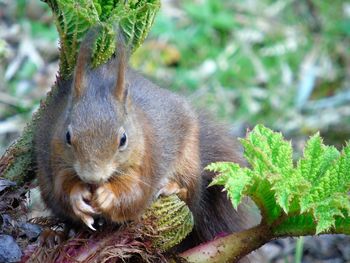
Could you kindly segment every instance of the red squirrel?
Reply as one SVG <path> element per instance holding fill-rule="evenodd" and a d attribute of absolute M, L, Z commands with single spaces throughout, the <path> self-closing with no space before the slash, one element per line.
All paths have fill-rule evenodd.
<path fill-rule="evenodd" d="M 98 29 L 91 29 L 81 44 L 74 75 L 70 80 L 57 79 L 58 90 L 39 123 L 35 139 L 35 149 L 38 179 L 43 199 L 54 214 L 69 222 L 82 222 L 93 229 L 94 216 L 98 215 L 113 222 L 120 223 L 138 219 L 144 210 L 160 195 L 179 194 L 188 205 L 193 214 L 195 223 L 193 231 L 180 246 L 182 250 L 211 239 L 221 233 L 228 233 L 246 228 L 253 221 L 248 212 L 241 207 L 239 211 L 235 210 L 220 186 L 207 187 L 215 174 L 204 169 L 210 163 L 220 161 L 233 161 L 245 165 L 238 146 L 227 128 L 214 122 L 208 117 L 193 108 L 186 99 L 165 89 L 160 88 L 128 67 L 128 50 L 119 37 L 116 55 L 107 62 L 96 68 L 91 68 L 92 47 L 98 33 Z"/>

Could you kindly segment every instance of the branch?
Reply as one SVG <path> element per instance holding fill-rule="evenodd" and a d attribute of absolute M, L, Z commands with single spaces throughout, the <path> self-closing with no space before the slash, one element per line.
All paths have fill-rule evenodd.
<path fill-rule="evenodd" d="M 228 235 L 223 237 L 219 237 L 209 242 L 200 245 L 184 252 L 179 255 L 191 263 L 209 263 L 232 262 L 236 262 L 242 258 L 270 241 L 278 238 L 293 237 L 307 236 L 316 234 L 316 225 L 310 213 L 302 216 L 285 215 L 275 221 L 272 226 L 265 222 L 260 223 L 259 225 L 250 229 Z M 345 218 L 338 218 L 335 224 L 335 227 L 324 232 L 321 234 L 350 234 L 350 221 Z"/>
<path fill-rule="evenodd" d="M 210 263 L 231 262 L 235 262 L 263 245 L 271 240 L 273 236 L 271 231 L 268 226 L 264 225 L 259 225 L 253 228 L 221 237 L 188 250 L 179 255 L 191 263 Z"/>

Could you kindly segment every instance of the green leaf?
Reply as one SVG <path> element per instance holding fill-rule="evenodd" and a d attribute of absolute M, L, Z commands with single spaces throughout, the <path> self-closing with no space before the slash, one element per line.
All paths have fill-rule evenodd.
<path fill-rule="evenodd" d="M 315 234 L 315 230 L 316 224 L 312 215 L 310 214 L 304 214 L 300 215 L 292 215 L 287 218 L 273 228 L 273 232 L 275 237 L 297 236 L 308 235 L 313 235 Z"/>
<path fill-rule="evenodd" d="M 307 143 L 304 152 L 304 157 L 300 160 L 298 164 L 298 168 L 303 176 L 307 181 L 312 182 L 323 176 L 324 174 L 338 157 L 339 153 L 334 147 L 324 146 L 321 137 L 317 134 L 310 138 L 310 139 Z"/>
<path fill-rule="evenodd" d="M 225 175 L 223 176 L 218 176 L 213 180 L 209 186 L 216 185 L 224 185 L 225 190 L 226 190 L 231 201 L 236 210 L 243 197 L 246 190 L 251 184 L 253 179 L 252 174 L 250 170 L 245 168 L 241 169 L 238 164 L 223 162 L 218 163 L 213 163 L 206 168 L 211 171 L 218 172 Z"/>
<path fill-rule="evenodd" d="M 137 49 L 143 42 L 151 28 L 156 14 L 160 6 L 160 0 L 136 0 L 132 1 L 110 0 L 46 0 L 47 4 L 51 7 L 56 25 L 57 29 L 59 33 L 61 49 L 60 54 L 60 74 L 64 77 L 68 77 L 73 73 L 80 44 L 88 30 L 97 24 L 101 25 L 103 29 L 100 33 L 100 35 L 96 41 L 92 59 L 94 68 L 95 67 L 104 63 L 115 53 L 117 31 L 121 30 L 124 34 L 125 40 L 132 52 Z"/>
<path fill-rule="evenodd" d="M 259 124 L 252 131 L 248 133 L 246 138 L 241 140 L 244 147 L 244 155 L 250 165 L 249 169 L 232 163 L 216 163 L 209 166 L 210 170 L 218 173 L 211 185 L 223 185 L 235 208 L 239 205 L 245 195 L 249 196 L 256 203 L 262 214 L 262 223 L 269 225 L 276 236 L 318 234 L 345 231 L 350 223 L 350 198 L 349 194 L 350 186 L 350 144 L 346 145 L 340 154 L 334 147 L 324 145 L 322 139 L 319 134 L 312 136 L 306 144 L 303 157 L 298 161 L 295 168 L 292 159 L 292 148 L 290 142 L 284 140 L 282 135 L 271 130 Z"/>
<path fill-rule="evenodd" d="M 301 212 L 312 212 L 318 223 L 317 230 L 317 234 L 328 230 L 335 225 L 335 218 L 338 216 L 344 216 L 343 211 L 347 211 L 346 215 L 349 215 L 350 207 L 350 201 L 348 193 L 350 184 L 350 147 L 348 144 L 343 150 L 339 158 L 336 159 L 339 155 L 336 150 L 330 147 L 323 146 L 324 150 L 318 157 L 323 156 L 322 160 L 319 163 L 315 176 L 308 176 L 307 172 L 304 176 L 310 180 L 313 179 L 312 186 L 308 192 L 300 200 Z"/>
<path fill-rule="evenodd" d="M 266 178 L 271 184 L 274 191 L 277 202 L 285 212 L 288 212 L 291 203 L 294 197 L 303 192 L 308 185 L 298 172 L 294 170 L 292 158 L 292 148 L 290 143 L 284 140 L 281 133 L 277 133 L 261 125 L 257 125 L 253 131 L 249 134 L 247 139 L 241 140 L 245 150 L 245 156 L 254 170 L 258 172 L 261 178 Z"/>

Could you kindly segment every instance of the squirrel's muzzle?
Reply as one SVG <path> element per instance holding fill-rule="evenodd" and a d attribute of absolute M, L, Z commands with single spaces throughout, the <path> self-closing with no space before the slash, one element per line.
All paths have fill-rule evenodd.
<path fill-rule="evenodd" d="M 105 182 L 109 180 L 112 175 L 113 175 L 114 171 L 113 167 L 110 165 L 99 166 L 97 165 L 92 165 L 86 164 L 82 166 L 78 161 L 75 165 L 74 163 L 74 168 L 79 178 L 83 181 L 89 184 L 100 184 Z"/>

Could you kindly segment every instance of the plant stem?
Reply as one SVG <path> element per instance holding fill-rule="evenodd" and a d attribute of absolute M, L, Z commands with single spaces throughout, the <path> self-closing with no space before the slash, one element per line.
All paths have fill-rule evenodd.
<path fill-rule="evenodd" d="M 269 227 L 264 224 L 261 224 L 253 228 L 218 238 L 188 250 L 179 255 L 184 258 L 189 262 L 196 263 L 203 263 L 208 262 L 212 263 L 227 262 L 236 262 L 244 256 L 248 254 L 258 248 L 272 239 L 272 233 Z"/>
<path fill-rule="evenodd" d="M 297 241 L 296 246 L 295 257 L 294 262 L 296 263 L 300 263 L 302 262 L 303 250 L 304 237 L 302 235 Z"/>

